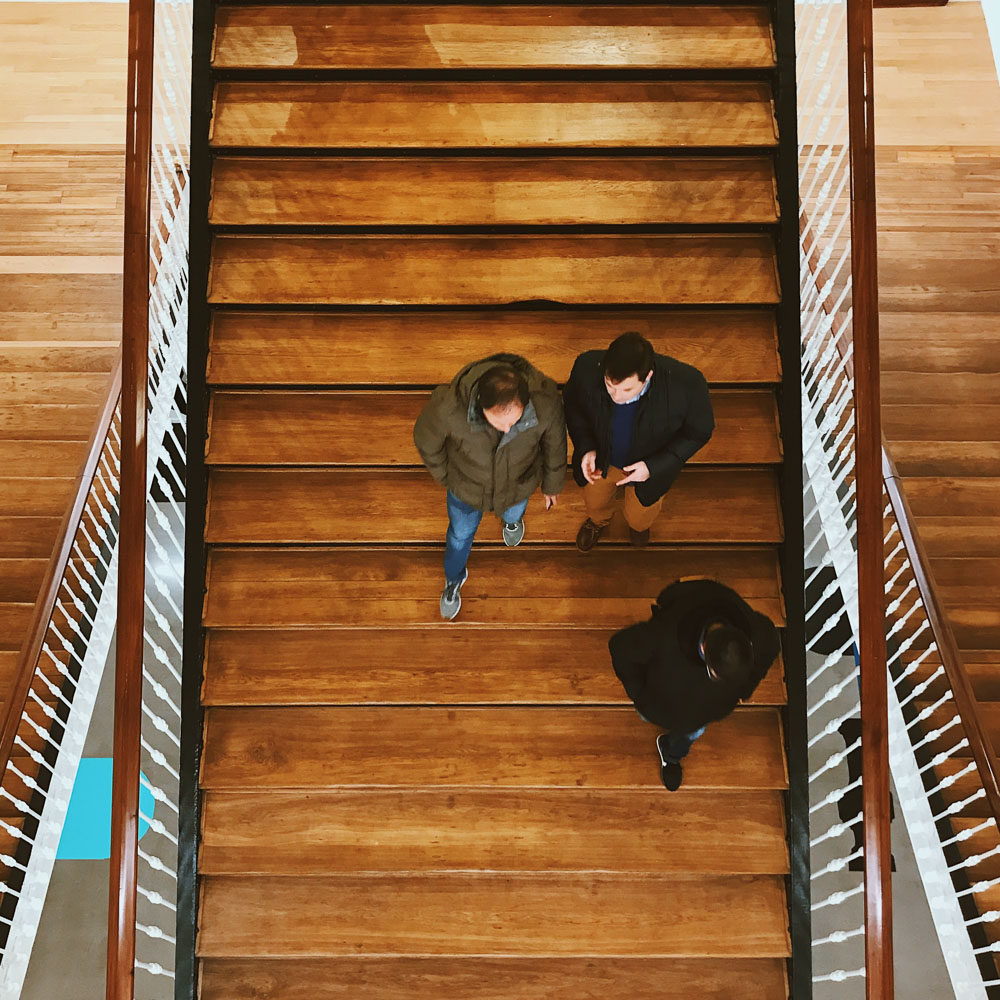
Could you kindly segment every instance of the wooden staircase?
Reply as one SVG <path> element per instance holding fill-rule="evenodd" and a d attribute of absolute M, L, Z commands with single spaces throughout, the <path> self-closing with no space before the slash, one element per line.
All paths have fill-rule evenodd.
<path fill-rule="evenodd" d="M 206 580 L 197 953 L 202 1000 L 681 998 L 786 998 L 789 949 L 784 662 L 778 661 L 751 701 L 698 741 L 677 794 L 661 788 L 652 727 L 637 718 L 612 672 L 605 643 L 613 630 L 646 617 L 659 588 L 682 575 L 717 577 L 782 626 L 778 302 L 774 42 L 767 8 L 746 6 L 219 6 L 212 52 L 211 188 L 205 426 L 207 482 L 204 527 Z M 702 368 L 711 386 L 718 428 L 669 493 L 647 550 L 629 549 L 623 523 L 586 557 L 572 545 L 584 505 L 571 481 L 550 513 L 532 497 L 523 546 L 506 550 L 493 517 L 483 519 L 456 623 L 440 621 L 445 496 L 420 466 L 411 427 L 430 390 L 468 361 L 502 350 L 519 353 L 562 382 L 579 352 L 604 345 L 627 328 L 642 331 L 658 349 Z"/>

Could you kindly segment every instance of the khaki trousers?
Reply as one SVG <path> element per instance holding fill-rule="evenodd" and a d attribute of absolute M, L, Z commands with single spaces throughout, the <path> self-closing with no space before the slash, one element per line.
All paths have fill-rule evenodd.
<path fill-rule="evenodd" d="M 612 518 L 615 508 L 616 483 L 627 475 L 622 470 L 612 467 L 608 471 L 607 477 L 586 485 L 583 491 L 587 517 L 596 524 L 602 526 L 608 524 Z M 629 484 L 624 489 L 624 516 L 629 527 L 638 532 L 647 531 L 660 513 L 663 497 L 650 506 L 643 506 L 637 499 L 633 485 Z"/>

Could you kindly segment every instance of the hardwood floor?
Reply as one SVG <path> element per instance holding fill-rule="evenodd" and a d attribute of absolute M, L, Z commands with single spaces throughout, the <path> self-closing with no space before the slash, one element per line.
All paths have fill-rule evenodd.
<path fill-rule="evenodd" d="M 931 10 L 875 11 L 877 176 L 881 342 L 884 430 L 931 564 L 932 572 L 995 749 L 1000 746 L 1000 580 L 996 570 L 1000 547 L 1000 358 L 997 348 L 1000 314 L 1000 91 L 980 4 L 962 3 Z M 1000 852 L 997 829 L 990 826 L 962 847 L 967 856 Z M 978 775 L 961 776 L 942 793 L 946 803 L 961 802 L 976 790 Z M 967 803 L 952 824 L 957 835 L 989 810 L 978 800 Z M 987 859 L 974 869 L 976 879 L 997 877 L 996 864 Z M 958 758 L 939 769 L 939 778 L 959 774 L 966 762 Z M 995 908 L 997 900 L 982 892 L 975 898 L 981 912 Z M 950 722 L 938 713 L 927 721 L 928 730 Z M 944 688 L 932 684 L 923 698 L 942 696 Z"/>
<path fill-rule="evenodd" d="M 0 648 L 15 656 L 26 636 L 31 612 L 97 416 L 103 404 L 120 343 L 121 278 L 127 7 L 115 4 L 0 3 L 0 34 L 4 39 L 4 99 L 0 113 L 0 561 L 4 568 L 0 602 Z"/>

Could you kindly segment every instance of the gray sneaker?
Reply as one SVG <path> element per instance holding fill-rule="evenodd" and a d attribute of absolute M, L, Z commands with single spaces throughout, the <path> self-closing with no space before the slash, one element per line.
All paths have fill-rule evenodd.
<path fill-rule="evenodd" d="M 458 615 L 461 607 L 461 589 L 468 577 L 468 570 L 464 569 L 462 579 L 453 583 L 447 582 L 440 599 L 440 612 L 443 619 L 452 620 Z"/>
<path fill-rule="evenodd" d="M 515 547 L 522 541 L 525 531 L 524 522 L 523 518 L 515 524 L 504 524 L 503 529 L 503 540 L 508 547 Z"/>

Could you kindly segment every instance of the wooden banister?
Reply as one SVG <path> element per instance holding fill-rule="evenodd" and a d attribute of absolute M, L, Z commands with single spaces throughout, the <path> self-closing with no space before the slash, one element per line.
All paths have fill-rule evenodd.
<path fill-rule="evenodd" d="M 149 310 L 152 118 L 155 0 L 130 0 L 129 19 L 123 283 L 121 499 L 119 521 L 119 575 L 116 662 L 109 909 L 106 1000 L 132 1000 L 134 993 L 139 806 L 140 749 L 145 575 L 145 553 Z"/>
<path fill-rule="evenodd" d="M 87 505 L 98 466 L 120 399 L 122 371 L 119 364 L 112 376 L 103 408 L 91 434 L 85 457 L 76 479 L 73 499 L 61 523 L 58 537 L 59 541 L 50 558 L 34 609 L 28 634 L 17 662 L 13 687 L 5 706 L 0 734 L 0 776 L 5 772 L 28 700 L 36 668 L 70 558 L 78 529 Z"/>
<path fill-rule="evenodd" d="M 879 336 L 878 321 L 877 226 L 875 204 L 874 86 L 872 0 L 847 0 L 848 119 L 850 146 L 852 268 L 858 576 L 859 638 L 861 694 L 866 988 L 867 1000 L 891 1000 L 894 994 L 890 822 L 887 667 L 886 663 Z"/>
<path fill-rule="evenodd" d="M 889 499 L 947 678 L 980 775 L 992 815 L 1000 822 L 1000 774 L 992 741 L 979 716 L 976 697 L 952 630 L 940 602 L 929 560 L 903 489 L 894 463 L 887 449 L 883 445 L 883 472 Z"/>

